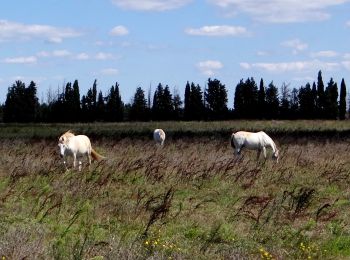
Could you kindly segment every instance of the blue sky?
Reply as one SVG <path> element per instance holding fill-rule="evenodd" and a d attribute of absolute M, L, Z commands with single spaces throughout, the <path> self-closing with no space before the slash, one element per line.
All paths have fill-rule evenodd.
<path fill-rule="evenodd" d="M 263 78 L 266 85 L 272 81 L 279 88 L 284 82 L 292 87 L 299 87 L 315 80 L 318 71 L 322 69 L 325 85 L 332 76 L 339 85 L 343 77 L 350 90 L 350 0 L 168 0 L 27 0 L 2 1 L 0 11 L 0 102 L 4 102 L 8 87 L 19 79 L 27 84 L 32 80 L 37 83 L 39 98 L 45 101 L 49 89 L 55 91 L 66 83 L 78 79 L 82 95 L 92 86 L 94 79 L 97 79 L 99 89 L 105 94 L 114 83 L 118 81 L 124 102 L 129 102 L 139 85 L 147 92 L 151 85 L 154 91 L 157 84 L 169 85 L 171 89 L 177 88 L 182 98 L 186 81 L 195 82 L 203 87 L 209 77 L 218 79 L 227 86 L 229 97 L 229 108 L 233 105 L 234 88 L 241 78 L 253 77 L 258 81 Z"/>

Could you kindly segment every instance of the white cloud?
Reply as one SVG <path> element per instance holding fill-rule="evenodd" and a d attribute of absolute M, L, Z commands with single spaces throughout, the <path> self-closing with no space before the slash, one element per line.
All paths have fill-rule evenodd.
<path fill-rule="evenodd" d="M 37 58 L 34 56 L 29 56 L 25 57 L 20 57 L 6 58 L 2 61 L 5 63 L 12 64 L 33 64 L 37 62 Z"/>
<path fill-rule="evenodd" d="M 213 60 L 209 60 L 205 61 L 202 61 L 197 63 L 196 66 L 202 74 L 206 75 L 207 76 L 213 76 L 217 70 L 219 70 L 223 68 L 223 64 L 219 61 Z"/>
<path fill-rule="evenodd" d="M 100 72 L 100 74 L 107 76 L 111 76 L 116 75 L 119 73 L 118 69 L 112 68 L 104 68 L 106 69 L 102 69 Z"/>
<path fill-rule="evenodd" d="M 80 53 L 76 55 L 75 59 L 80 60 L 88 60 L 90 58 L 88 54 L 83 52 L 84 53 Z"/>
<path fill-rule="evenodd" d="M 287 23 L 311 21 L 321 21 L 329 18 L 331 16 L 327 11 L 330 7 L 343 4 L 350 1 L 348 0 L 272 0 L 266 0 L 262 1 L 250 0 L 207 0 L 222 9 L 228 14 L 233 15 L 240 13 L 244 13 L 249 15 L 254 19 L 261 21 L 275 23 Z"/>
<path fill-rule="evenodd" d="M 123 36 L 129 34 L 129 33 L 128 29 L 124 26 L 118 25 L 120 26 L 116 26 L 110 31 L 110 35 L 117 36 Z"/>
<path fill-rule="evenodd" d="M 349 27 L 350 27 L 350 20 L 346 22 L 346 26 Z"/>
<path fill-rule="evenodd" d="M 74 54 L 67 50 L 62 49 L 64 50 L 55 50 L 51 52 L 45 51 L 41 51 L 36 54 L 36 57 L 41 58 L 48 58 L 52 57 L 59 58 L 66 58 L 66 57 L 77 60 L 86 60 L 90 59 L 103 60 L 108 60 L 113 59 L 115 58 L 113 54 L 111 53 L 100 52 L 95 54 L 89 54 L 85 52 L 77 53 L 79 54 Z"/>
<path fill-rule="evenodd" d="M 71 53 L 67 50 L 55 50 L 52 52 L 52 56 L 57 57 L 67 57 L 71 55 Z"/>
<path fill-rule="evenodd" d="M 310 61 L 300 61 L 290 62 L 268 63 L 248 63 L 244 62 L 240 63 L 240 66 L 245 69 L 256 69 L 265 71 L 273 73 L 298 72 L 305 72 L 317 70 L 322 70 L 329 71 L 337 69 L 340 67 L 340 64 L 335 62 L 325 62 L 317 60 L 312 60 Z"/>
<path fill-rule="evenodd" d="M 242 69 L 247 69 L 247 70 L 251 68 L 252 67 L 249 63 L 245 62 L 241 62 L 240 65 L 240 67 L 244 68 Z"/>
<path fill-rule="evenodd" d="M 234 36 L 247 35 L 248 32 L 247 32 L 246 28 L 239 26 L 218 25 L 214 25 L 216 26 L 204 26 L 200 28 L 189 28 L 185 30 L 186 33 L 190 35 L 203 36 Z"/>
<path fill-rule="evenodd" d="M 282 46 L 290 48 L 293 50 L 293 54 L 296 54 L 308 48 L 308 44 L 307 44 L 303 42 L 299 39 L 293 39 L 281 43 Z"/>
<path fill-rule="evenodd" d="M 113 59 L 113 54 L 109 53 L 100 52 L 96 54 L 95 57 L 97 60 L 104 60 Z"/>
<path fill-rule="evenodd" d="M 45 39 L 50 42 L 59 43 L 63 41 L 63 39 L 68 38 L 77 37 L 81 35 L 81 33 L 74 30 L 70 28 L 63 28 L 55 27 L 47 25 L 31 24 L 25 24 L 4 20 L 0 20 L 0 41 L 17 40 L 29 40 L 35 38 L 41 38 Z"/>
<path fill-rule="evenodd" d="M 345 53 L 343 58 L 345 59 L 349 59 L 350 61 L 350 53 Z"/>
<path fill-rule="evenodd" d="M 175 9 L 179 8 L 186 5 L 192 1 L 193 0 L 112 0 L 113 3 L 117 6 L 121 8 L 130 10 L 147 11 L 163 11 Z"/>
<path fill-rule="evenodd" d="M 339 56 L 338 55 L 338 53 L 334 51 L 330 50 L 325 50 L 327 51 L 321 51 L 313 53 L 311 53 L 311 57 L 318 58 L 322 58 L 320 57 L 326 58 L 330 58 Z"/>

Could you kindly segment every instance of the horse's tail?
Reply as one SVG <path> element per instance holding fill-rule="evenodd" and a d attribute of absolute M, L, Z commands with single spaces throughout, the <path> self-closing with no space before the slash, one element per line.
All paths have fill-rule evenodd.
<path fill-rule="evenodd" d="M 99 154 L 93 149 L 91 149 L 91 155 L 93 159 L 97 161 L 101 161 L 102 160 L 107 158 Z"/>
<path fill-rule="evenodd" d="M 231 136 L 230 143 L 232 148 L 235 149 L 234 138 L 234 132 Z"/>

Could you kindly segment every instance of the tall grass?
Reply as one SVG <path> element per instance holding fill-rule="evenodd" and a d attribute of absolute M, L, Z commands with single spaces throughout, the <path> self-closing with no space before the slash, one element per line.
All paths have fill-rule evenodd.
<path fill-rule="evenodd" d="M 277 165 L 271 160 L 256 162 L 254 153 L 246 150 L 242 159 L 236 160 L 227 140 L 204 137 L 203 138 L 168 140 L 163 148 L 157 148 L 149 139 L 95 139 L 92 146 L 109 159 L 84 168 L 82 172 L 71 170 L 65 171 L 58 155 L 56 140 L 1 140 L 0 145 L 0 247 L 0 255 L 8 259 L 63 259 L 67 258 L 82 259 L 170 259 L 215 259 L 219 258 L 240 259 L 304 259 L 309 257 L 327 259 L 350 257 L 349 203 L 350 161 L 348 156 L 350 148 L 346 142 L 317 142 L 281 144 L 281 160 Z"/>

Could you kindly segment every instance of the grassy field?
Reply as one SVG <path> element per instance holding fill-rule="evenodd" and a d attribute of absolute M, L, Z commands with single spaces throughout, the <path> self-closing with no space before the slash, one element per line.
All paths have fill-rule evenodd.
<path fill-rule="evenodd" d="M 336 123 L 316 121 L 280 122 L 254 122 L 234 121 L 209 123 L 138 123 L 133 130 L 131 124 L 49 125 L 45 128 L 36 126 L 2 125 L 0 135 L 0 247 L 0 256 L 4 259 L 219 259 L 339 259 L 350 258 L 350 219 L 348 215 L 350 208 L 350 158 L 349 139 L 333 138 L 324 139 L 324 131 L 348 132 L 347 122 Z M 70 169 L 66 172 L 58 155 L 57 136 L 68 128 L 85 133 L 96 132 L 92 142 L 95 149 L 107 157 L 106 161 L 93 164 L 89 170 L 86 166 L 81 173 Z M 246 151 L 240 161 L 234 158 L 228 140 L 224 134 L 239 128 L 246 129 L 267 129 L 276 134 L 276 142 L 280 148 L 281 159 L 278 164 L 271 160 L 255 162 L 255 153 Z M 169 128 L 170 136 L 163 148 L 157 150 L 148 132 L 155 127 Z M 303 141 L 290 134 L 300 130 L 320 133 L 322 139 L 301 137 Z M 127 132 L 134 138 L 123 138 Z"/>

